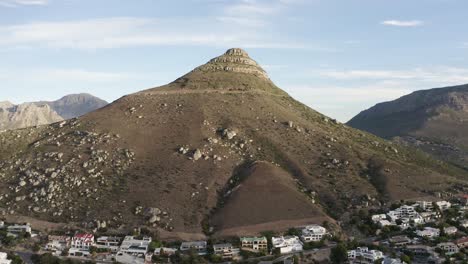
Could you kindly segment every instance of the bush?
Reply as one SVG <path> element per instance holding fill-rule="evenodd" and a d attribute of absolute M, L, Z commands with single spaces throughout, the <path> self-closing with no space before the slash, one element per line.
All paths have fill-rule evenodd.
<path fill-rule="evenodd" d="M 336 247 L 332 248 L 331 252 L 330 257 L 331 262 L 337 264 L 345 263 L 345 262 L 347 259 L 347 249 L 345 245 L 340 243 Z"/>

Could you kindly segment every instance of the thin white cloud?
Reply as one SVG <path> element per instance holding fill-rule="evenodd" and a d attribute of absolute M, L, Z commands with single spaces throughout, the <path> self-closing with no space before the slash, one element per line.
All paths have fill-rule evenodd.
<path fill-rule="evenodd" d="M 420 20 L 409 20 L 405 21 L 401 20 L 387 20 L 380 23 L 383 25 L 389 26 L 404 27 L 416 27 L 424 25 L 424 22 Z"/>
<path fill-rule="evenodd" d="M 256 30 L 247 28 L 243 30 L 232 30 L 233 26 L 229 23 L 220 23 L 213 25 L 212 21 L 204 19 L 194 19 L 190 21 L 173 19 L 169 20 L 127 17 L 112 18 L 59 22 L 40 22 L 0 27 L 0 48 L 20 47 L 24 48 L 31 47 L 36 48 L 40 47 L 86 49 L 90 50 L 141 46 L 170 45 L 190 46 L 197 45 L 221 47 L 267 48 L 290 49 L 321 49 L 321 48 L 303 44 L 274 40 L 271 36 L 259 34 Z"/>
<path fill-rule="evenodd" d="M 343 71 L 335 70 L 319 70 L 314 72 L 320 76 L 343 80 L 360 80 L 364 79 L 371 80 L 404 80 L 431 83 L 444 83 L 447 85 L 464 83 L 468 83 L 468 68 L 461 68 L 442 66 L 437 67 L 416 68 L 405 70 L 347 70 Z"/>
<path fill-rule="evenodd" d="M 7 7 L 28 6 L 41 6 L 49 4 L 49 0 L 0 0 L 0 6 Z"/>

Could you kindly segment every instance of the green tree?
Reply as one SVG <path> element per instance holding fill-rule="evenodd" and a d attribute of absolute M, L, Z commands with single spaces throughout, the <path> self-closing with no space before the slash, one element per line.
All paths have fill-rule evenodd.
<path fill-rule="evenodd" d="M 337 247 L 332 248 L 331 252 L 330 257 L 331 262 L 337 264 L 345 263 L 345 262 L 347 259 L 347 249 L 345 245 L 341 243 L 336 246 Z"/>

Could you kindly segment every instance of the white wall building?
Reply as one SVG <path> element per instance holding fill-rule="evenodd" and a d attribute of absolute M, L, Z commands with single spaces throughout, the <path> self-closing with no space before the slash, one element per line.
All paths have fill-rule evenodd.
<path fill-rule="evenodd" d="M 123 238 L 117 237 L 113 237 L 103 236 L 96 239 L 96 247 L 99 248 L 104 249 L 108 249 L 113 252 L 117 252 L 119 249 L 122 239 Z"/>
<path fill-rule="evenodd" d="M 391 222 L 395 222 L 398 220 L 407 220 L 412 221 L 416 224 L 420 224 L 424 222 L 423 219 L 418 212 L 415 211 L 414 207 L 405 205 L 401 206 L 401 207 L 387 213 L 388 216 L 391 220 Z"/>
<path fill-rule="evenodd" d="M 416 203 L 422 210 L 427 211 L 432 211 L 434 209 L 433 204 L 433 202 L 425 201 L 417 201 Z"/>
<path fill-rule="evenodd" d="M 27 233 L 31 234 L 32 230 L 30 224 L 20 225 L 15 224 L 7 227 L 7 232 L 13 234 L 17 235 L 21 233 Z"/>
<path fill-rule="evenodd" d="M 152 237 L 144 237 L 141 239 L 136 238 L 132 236 L 126 236 L 123 241 L 120 247 L 119 252 L 120 253 L 125 253 L 131 255 L 135 255 L 146 254 L 149 246 L 152 241 Z"/>
<path fill-rule="evenodd" d="M 327 234 L 327 230 L 323 227 L 319 225 L 308 225 L 310 226 L 306 226 L 302 231 L 301 240 L 305 242 L 312 242 L 321 241 Z"/>
<path fill-rule="evenodd" d="M 436 204 L 440 210 L 445 211 L 443 210 L 447 210 L 451 208 L 451 203 L 447 201 L 440 201 L 436 202 Z"/>
<path fill-rule="evenodd" d="M 416 233 L 418 236 L 428 238 L 432 238 L 440 236 L 440 230 L 438 228 L 426 227 L 422 230 L 417 230 Z"/>
<path fill-rule="evenodd" d="M 207 242 L 205 241 L 192 241 L 190 242 L 183 242 L 180 247 L 180 250 L 183 251 L 187 251 L 194 250 L 196 251 L 198 255 L 206 255 L 207 253 Z"/>
<path fill-rule="evenodd" d="M 84 233 L 81 233 L 74 235 L 71 241 L 71 247 L 75 249 L 88 250 L 94 245 L 94 235 L 92 234 Z"/>
<path fill-rule="evenodd" d="M 368 264 L 366 263 L 372 264 L 376 261 L 380 259 L 384 258 L 384 256 L 382 252 L 377 250 L 370 250 L 366 247 L 358 247 L 358 248 L 354 250 L 348 251 L 348 261 L 349 259 L 350 263 L 353 263 L 358 264 L 356 263 Z"/>
<path fill-rule="evenodd" d="M 46 244 L 45 249 L 49 251 L 60 252 L 70 247 L 70 243 L 71 241 L 70 237 L 66 236 L 54 236 L 50 235 L 52 236 L 48 236 L 48 243 Z"/>
<path fill-rule="evenodd" d="M 282 236 L 280 237 L 272 237 L 272 243 L 274 248 L 279 248 L 281 254 L 285 254 L 295 252 L 299 252 L 303 250 L 303 245 L 298 236 Z"/>
<path fill-rule="evenodd" d="M 11 264 L 12 260 L 10 260 L 6 257 L 8 256 L 7 253 L 1 252 L 0 253 L 0 264 Z"/>

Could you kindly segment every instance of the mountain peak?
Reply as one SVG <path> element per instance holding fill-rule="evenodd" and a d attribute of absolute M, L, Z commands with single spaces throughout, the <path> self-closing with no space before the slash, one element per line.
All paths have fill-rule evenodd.
<path fill-rule="evenodd" d="M 251 58 L 245 50 L 238 48 L 231 48 L 222 55 L 218 57 L 212 59 L 207 63 L 197 68 L 193 71 L 212 72 L 231 72 L 248 74 L 253 75 L 257 77 L 265 79 L 269 79 L 267 73 L 260 67 L 258 63 Z"/>
<path fill-rule="evenodd" d="M 225 91 L 248 92 L 263 92 L 281 95 L 288 95 L 275 85 L 270 79 L 267 74 L 256 61 L 251 58 L 245 50 L 238 48 L 231 48 L 221 55 L 210 60 L 205 64 L 198 67 L 167 85 L 142 91 L 139 93 L 147 94 L 171 91 L 186 91 L 190 90 L 205 91 Z"/>

